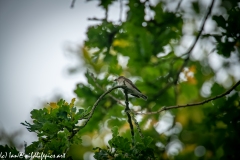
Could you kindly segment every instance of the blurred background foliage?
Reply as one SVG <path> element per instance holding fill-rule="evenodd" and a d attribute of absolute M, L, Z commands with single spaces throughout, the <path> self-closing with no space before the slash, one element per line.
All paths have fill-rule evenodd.
<path fill-rule="evenodd" d="M 81 70 L 86 70 L 85 74 L 88 84 L 78 83 L 74 91 L 77 97 L 76 105 L 84 109 L 91 107 L 103 92 L 115 85 L 113 81 L 116 77 L 122 75 L 132 80 L 143 93 L 149 97 L 147 101 L 130 97 L 130 109 L 144 113 L 148 112 L 157 111 L 163 107 L 199 102 L 223 93 L 240 80 L 240 29 L 240 0 L 203 1 L 193 0 L 184 1 L 180 0 L 161 0 L 157 1 L 145 0 L 121 0 L 117 1 L 111 0 L 99 0 L 99 7 L 103 8 L 106 13 L 103 19 L 93 18 L 89 20 L 98 20 L 98 24 L 90 26 L 86 32 L 87 38 L 83 46 L 79 46 L 78 50 L 71 52 L 79 61 L 79 65 L 69 69 L 70 74 L 74 74 Z M 144 136 L 150 136 L 153 140 L 150 145 L 158 159 L 239 159 L 240 155 L 238 148 L 240 148 L 240 101 L 239 86 L 228 95 L 200 106 L 175 109 L 147 115 L 143 114 L 136 115 Z M 83 157 L 88 160 L 94 153 L 93 147 L 107 148 L 108 142 L 112 136 L 111 130 L 114 126 L 118 126 L 120 135 L 130 139 L 131 135 L 124 110 L 124 95 L 120 92 L 115 91 L 104 98 L 96 109 L 87 126 L 80 131 L 82 144 L 72 144 L 68 152 L 75 160 Z M 119 21 L 109 21 L 107 12 L 113 3 L 120 3 Z M 124 7 L 127 13 L 122 13 Z"/>
<path fill-rule="evenodd" d="M 87 33 L 87 39 L 76 54 L 80 62 L 86 64 L 82 67 L 76 66 L 75 71 L 85 68 L 88 84 L 78 84 L 75 91 L 79 99 L 78 105 L 84 108 L 91 106 L 102 93 L 114 85 L 113 79 L 121 75 L 125 76 L 133 81 L 144 94 L 148 96 L 148 102 L 140 99 L 130 98 L 130 108 L 135 111 L 151 112 L 159 110 L 161 107 L 198 102 L 223 93 L 239 80 L 239 70 L 240 50 L 240 4 L 239 0 L 205 1 L 183 1 L 165 0 L 157 1 L 139 0 L 123 1 L 99 0 L 99 6 L 105 9 L 107 16 L 103 19 L 94 18 L 90 20 L 100 20 L 97 25 L 89 26 Z M 237 150 L 240 146 L 240 120 L 239 87 L 228 96 L 197 107 L 189 107 L 171 110 L 152 115 L 137 115 L 137 119 L 143 131 L 144 136 L 149 136 L 153 138 L 151 145 L 159 159 L 236 159 L 240 156 Z M 124 96 L 119 92 L 115 92 L 101 101 L 87 127 L 82 130 L 83 140 L 88 142 L 82 146 L 72 146 L 70 150 L 72 155 L 91 155 L 93 147 L 106 147 L 110 135 L 110 129 L 114 126 L 118 126 L 122 136 L 130 138 L 129 126 L 123 113 L 124 107 L 120 104 L 119 99 L 124 105 Z M 107 12 L 113 3 L 121 3 L 121 10 L 119 14 L 119 21 L 108 21 Z M 122 8 L 127 8 L 125 19 L 121 14 Z M 203 18 L 207 18 L 205 23 Z M 199 36 L 195 44 L 196 37 Z"/>

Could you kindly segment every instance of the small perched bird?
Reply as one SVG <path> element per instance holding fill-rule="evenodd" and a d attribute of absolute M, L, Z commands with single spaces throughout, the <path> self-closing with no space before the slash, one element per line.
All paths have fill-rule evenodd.
<path fill-rule="evenodd" d="M 127 86 L 128 90 L 128 93 L 135 97 L 144 99 L 145 101 L 147 100 L 147 96 L 146 96 L 143 94 L 141 92 L 132 82 L 132 81 L 128 79 L 123 76 L 121 76 L 114 80 L 114 81 L 118 82 L 118 85 L 123 85 Z"/>

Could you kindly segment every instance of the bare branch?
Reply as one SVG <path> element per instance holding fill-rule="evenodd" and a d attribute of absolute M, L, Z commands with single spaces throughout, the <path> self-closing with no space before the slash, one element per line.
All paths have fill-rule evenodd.
<path fill-rule="evenodd" d="M 94 17 L 92 18 L 88 18 L 88 20 L 97 21 L 106 21 L 106 19 L 104 18 L 100 19 L 102 18 L 98 18 Z"/>
<path fill-rule="evenodd" d="M 107 6 L 105 13 L 105 18 L 107 22 L 108 16 L 108 8 Z"/>
<path fill-rule="evenodd" d="M 230 88 L 230 89 L 223 93 L 214 97 L 210 98 L 200 102 L 192 103 L 187 104 L 183 105 L 170 106 L 166 107 L 165 106 L 160 109 L 160 110 L 153 112 L 149 112 L 145 113 L 141 112 L 133 112 L 136 114 L 146 114 L 144 115 L 156 114 L 166 110 L 170 110 L 173 109 L 187 107 L 198 106 L 209 102 L 213 100 L 215 100 L 224 96 L 228 94 L 237 87 L 240 83 L 240 81 L 238 81 L 235 85 Z"/>
<path fill-rule="evenodd" d="M 180 0 L 178 3 L 178 4 L 176 8 L 176 13 L 178 11 L 181 5 L 182 1 L 183 0 Z"/>
<path fill-rule="evenodd" d="M 122 14 L 123 8 L 123 4 L 122 0 L 119 0 L 120 6 L 119 20 L 119 22 L 122 22 Z"/>
<path fill-rule="evenodd" d="M 105 92 L 106 90 L 98 84 L 97 80 L 96 79 L 93 74 L 90 74 L 91 77 L 95 83 L 98 88 Z M 109 93 L 108 95 L 119 104 L 123 105 L 124 106 L 125 106 L 119 99 L 115 97 L 111 94 Z"/>

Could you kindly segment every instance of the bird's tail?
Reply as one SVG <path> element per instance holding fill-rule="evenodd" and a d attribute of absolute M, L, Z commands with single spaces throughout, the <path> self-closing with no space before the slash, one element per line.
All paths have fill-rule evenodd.
<path fill-rule="evenodd" d="M 139 95 L 139 96 L 146 101 L 147 100 L 147 96 L 146 96 L 143 94 Z"/>

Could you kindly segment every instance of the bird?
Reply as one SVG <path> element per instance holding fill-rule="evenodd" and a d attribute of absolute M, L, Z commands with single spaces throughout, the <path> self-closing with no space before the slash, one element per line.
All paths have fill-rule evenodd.
<path fill-rule="evenodd" d="M 139 98 L 141 98 L 146 101 L 147 100 L 147 96 L 146 96 L 143 94 L 141 92 L 133 83 L 132 81 L 127 78 L 123 76 L 120 76 L 117 78 L 113 80 L 115 81 L 119 84 L 117 85 L 123 85 L 127 86 L 128 90 L 128 93 L 133 96 Z"/>

